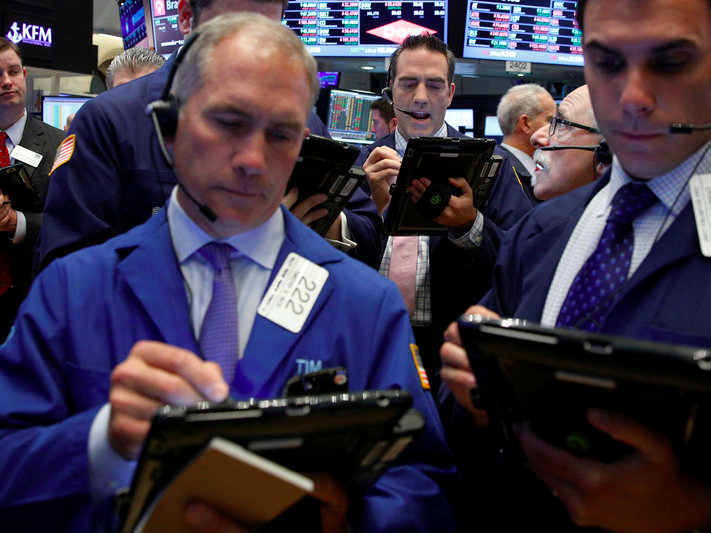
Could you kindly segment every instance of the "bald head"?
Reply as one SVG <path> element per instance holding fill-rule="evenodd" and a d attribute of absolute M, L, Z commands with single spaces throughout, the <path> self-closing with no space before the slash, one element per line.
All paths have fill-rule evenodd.
<path fill-rule="evenodd" d="M 536 150 L 534 156 L 536 168 L 532 181 L 535 197 L 545 200 L 558 196 L 591 182 L 604 171 L 605 166 L 595 160 L 593 152 L 579 149 L 552 151 L 539 150 L 547 146 L 593 146 L 599 144 L 602 138 L 600 134 L 578 127 L 597 128 L 587 85 L 583 86 L 567 95 L 559 105 L 557 116 L 566 121 L 577 124 L 577 126 L 560 122 L 556 127 L 554 134 L 550 135 L 549 123 L 538 129 L 530 139 Z"/>

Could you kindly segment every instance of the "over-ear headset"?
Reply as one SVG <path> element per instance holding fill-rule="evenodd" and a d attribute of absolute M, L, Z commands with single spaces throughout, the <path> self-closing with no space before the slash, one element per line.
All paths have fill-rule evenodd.
<path fill-rule="evenodd" d="M 545 151 L 576 150 L 585 150 L 594 152 L 595 160 L 605 165 L 612 164 L 613 154 L 608 143 L 603 139 L 596 145 L 561 145 L 540 147 L 540 150 Z"/>
<path fill-rule="evenodd" d="M 606 166 L 611 164 L 613 159 L 613 154 L 611 149 L 609 145 L 603 138 L 595 149 L 594 156 L 596 161 Z"/>
<path fill-rule="evenodd" d="M 200 34 L 198 30 L 194 30 L 192 34 L 187 38 L 176 56 L 163 89 L 160 99 L 149 103 L 146 108 L 146 114 L 152 119 L 162 153 L 170 167 L 174 168 L 174 163 L 165 145 L 164 137 L 175 135 L 177 128 L 179 109 L 178 101 L 170 91 L 178 68 L 189 49 L 196 41 Z M 201 213 L 211 222 L 215 222 L 219 216 L 206 204 L 202 204 L 189 192 L 180 179 L 176 175 L 176 180 L 180 189 L 184 192 L 188 199 L 196 205 Z"/>
<path fill-rule="evenodd" d="M 391 105 L 395 105 L 393 104 L 392 95 L 392 89 L 389 85 L 381 90 L 381 94 L 384 99 Z"/>
<path fill-rule="evenodd" d="M 176 98 L 171 92 L 172 85 L 179 66 L 181 64 L 189 49 L 199 36 L 199 31 L 195 29 L 185 41 L 175 58 L 159 100 L 156 100 L 148 104 L 146 108 L 146 114 L 154 117 L 157 121 L 160 133 L 164 137 L 173 136 L 177 128 L 178 116 L 178 103 Z"/>

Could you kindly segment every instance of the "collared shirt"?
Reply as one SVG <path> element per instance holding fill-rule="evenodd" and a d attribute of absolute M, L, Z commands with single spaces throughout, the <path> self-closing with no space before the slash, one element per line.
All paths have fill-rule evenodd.
<path fill-rule="evenodd" d="M 431 278 L 429 264 L 429 236 L 420 235 L 418 239 L 418 247 L 415 292 L 415 310 L 410 318 L 412 326 L 423 326 L 430 325 L 432 321 L 431 298 Z M 392 249 L 392 237 L 388 237 L 385 250 L 380 265 L 379 271 L 383 276 L 389 277 Z M 395 148 L 402 159 L 405 152 L 407 142 L 396 127 L 395 136 Z M 446 137 L 447 131 L 446 122 L 432 137 Z"/>
<path fill-rule="evenodd" d="M 221 241 L 230 244 L 234 249 L 231 258 L 231 268 L 236 287 L 238 287 L 239 349 L 240 356 L 244 353 L 255 318 L 257 309 L 265 290 L 285 235 L 284 219 L 281 209 L 277 209 L 273 215 L 263 224 L 249 231 L 235 235 Z M 213 271 L 204 258 L 197 252 L 202 246 L 215 239 L 200 228 L 185 212 L 177 200 L 177 186 L 172 193 L 168 206 L 167 216 L 173 244 L 180 266 L 191 310 L 191 323 L 196 339 L 199 339 L 199 333 L 212 296 Z"/>
<path fill-rule="evenodd" d="M 20 143 L 28 117 L 26 111 L 24 111 L 22 117 L 6 130 L 8 137 L 5 142 L 5 144 L 9 154 L 12 154 L 13 149 Z M 26 236 L 26 220 L 25 215 L 21 212 L 17 210 L 17 219 L 15 232 L 11 240 L 14 243 L 19 243 L 23 242 Z M 17 162 L 14 158 L 11 158 L 11 165 Z"/>
<path fill-rule="evenodd" d="M 535 173 L 536 165 L 532 157 L 528 154 L 519 149 L 512 146 L 506 143 L 501 143 L 501 145 L 511 152 L 524 166 L 530 175 L 533 176 Z"/>
<path fill-rule="evenodd" d="M 24 112 L 21 118 L 17 121 L 5 131 L 9 138 L 5 141 L 8 152 L 11 154 L 15 146 L 19 145 L 22 137 L 27 120 L 27 114 L 28 113 Z M 11 159 L 11 163 L 15 163 L 15 159 Z"/>
<path fill-rule="evenodd" d="M 277 209 L 270 219 L 256 228 L 220 241 L 231 244 L 235 249 L 230 261 L 232 273 L 238 292 L 239 339 L 240 355 L 244 353 L 255 318 L 258 306 L 266 287 L 285 236 L 284 218 L 281 209 Z M 172 193 L 168 205 L 167 217 L 174 250 L 179 263 L 191 310 L 190 321 L 197 340 L 212 294 L 213 270 L 197 251 L 206 243 L 216 240 L 201 229 L 185 212 L 177 200 L 177 186 Z M 127 461 L 114 451 L 108 440 L 110 405 L 106 403 L 98 412 L 91 425 L 88 444 L 92 501 L 95 506 L 114 494 L 117 489 L 129 485 L 137 461 Z"/>
<path fill-rule="evenodd" d="M 548 293 L 541 320 L 542 324 L 550 326 L 555 325 L 560 309 L 577 274 L 596 248 L 610 212 L 612 199 L 620 188 L 633 180 L 622 168 L 615 156 L 609 183 L 599 191 L 589 203 L 575 227 L 558 264 Z M 707 143 L 680 165 L 668 173 L 649 180 L 647 184 L 660 200 L 636 218 L 633 223 L 634 239 L 634 246 L 628 279 L 632 276 L 651 249 L 690 201 L 689 181 L 693 174 L 711 173 L 711 143 Z"/>

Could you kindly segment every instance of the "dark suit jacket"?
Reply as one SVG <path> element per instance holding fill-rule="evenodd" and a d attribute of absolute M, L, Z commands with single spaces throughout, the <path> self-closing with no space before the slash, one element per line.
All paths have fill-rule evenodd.
<path fill-rule="evenodd" d="M 31 282 L 33 252 L 43 219 L 43 210 L 48 190 L 50 178 L 49 173 L 52 167 L 57 149 L 65 135 L 63 131 L 53 127 L 29 115 L 19 145 L 42 155 L 42 159 L 36 168 L 22 162 L 31 182 L 40 198 L 35 201 L 23 201 L 19 199 L 13 199 L 12 208 L 23 213 L 27 223 L 27 233 L 24 242 L 17 244 L 12 244 L 3 237 L 3 245 L 8 247 L 11 264 L 14 286 L 22 298 L 26 295 Z"/>
<path fill-rule="evenodd" d="M 688 204 L 657 242 L 632 276 L 622 287 L 603 320 L 600 332 L 655 341 L 711 347 L 711 308 L 707 305 L 711 295 L 711 260 L 702 255 L 697 237 L 692 205 Z M 521 467 L 515 457 L 510 464 L 501 460 L 498 443 L 487 430 L 477 430 L 472 427 L 470 414 L 453 401 L 448 391 L 443 391 L 440 410 L 451 447 L 458 459 L 458 465 L 470 483 L 468 501 L 480 501 L 482 512 L 473 516 L 480 531 L 516 531 L 532 523 L 538 523 L 544 531 L 591 531 L 573 526 L 559 502 L 531 472 Z M 539 322 L 556 269 L 571 235 L 589 202 L 609 181 L 609 171 L 597 181 L 545 202 L 525 216 L 507 235 L 500 248 L 493 278 L 493 288 L 480 303 L 505 317 L 513 317 Z"/>
<path fill-rule="evenodd" d="M 519 158 L 504 145 L 497 145 L 498 153 L 508 156 L 509 160 L 512 164 L 513 170 L 517 176 L 521 186 L 525 192 L 528 198 L 534 206 L 542 202 L 535 197 L 531 183 L 531 174 Z"/>
<path fill-rule="evenodd" d="M 531 204 L 518 183 L 512 171 L 512 165 L 505 159 L 487 203 L 481 210 L 485 218 L 485 238 L 492 237 L 495 242 L 489 245 L 484 245 L 475 252 L 462 249 L 449 240 L 447 236 L 430 236 L 430 255 L 432 330 L 433 345 L 430 350 L 438 353 L 444 331 L 450 322 L 454 320 L 470 306 L 478 302 L 491 286 L 491 273 L 495 261 L 498 244 L 497 236 L 501 229 L 508 229 L 524 214 L 531 209 Z M 393 133 L 380 139 L 371 145 L 363 148 L 356 165 L 362 165 L 373 150 L 378 146 L 386 146 L 395 149 L 395 134 Z M 463 137 L 461 133 L 447 124 L 447 135 L 451 137 Z"/>

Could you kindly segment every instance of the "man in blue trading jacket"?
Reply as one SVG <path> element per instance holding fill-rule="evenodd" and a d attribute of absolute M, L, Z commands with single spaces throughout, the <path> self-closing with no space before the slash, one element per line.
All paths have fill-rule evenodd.
<path fill-rule="evenodd" d="M 368 267 L 334 249 L 279 205 L 306 131 L 307 116 L 318 90 L 316 63 L 292 31 L 259 15 L 239 12 L 205 23 L 176 74 L 174 90 L 179 107 L 177 130 L 168 136 L 182 188 L 174 188 L 166 208 L 142 225 L 103 244 L 54 261 L 35 281 L 8 340 L 0 349 L 0 470 L 5 474 L 0 489 L 0 520 L 4 529 L 85 531 L 93 520 L 106 521 L 105 504 L 116 488 L 127 485 L 155 409 L 165 403 L 185 404 L 208 400 L 278 397 L 287 379 L 309 367 L 346 367 L 351 390 L 401 388 L 412 392 L 415 406 L 425 417 L 428 428 L 359 501 L 349 501 L 347 518 L 341 489 L 320 493 L 327 531 L 344 531 L 346 517 L 353 531 L 451 531 L 455 527 L 446 494 L 453 472 L 436 411 L 413 359 L 414 341 L 397 288 Z M 271 289 L 282 292 L 284 271 L 301 270 L 306 290 L 289 312 L 294 293 L 279 293 L 278 303 L 269 306 Z M 228 519 L 207 507 L 193 504 L 186 509 L 186 520 L 211 531 Z M 224 321 L 225 313 L 233 313 L 235 328 L 221 327 L 225 337 L 214 350 L 207 347 L 215 338 L 207 332 Z M 235 346 L 228 361 L 211 362 L 229 342 Z M 229 254 L 224 265 L 213 264 L 210 255 Z M 203 214 L 206 205 L 216 217 L 213 222 Z M 233 304 L 217 309 L 217 300 Z"/>
<path fill-rule="evenodd" d="M 163 205 L 175 183 L 175 176 L 163 158 L 151 121 L 145 114 L 146 105 L 160 97 L 174 59 L 172 56 L 161 69 L 143 78 L 98 96 L 84 106 L 73 123 L 68 142 L 73 148 L 73 156 L 53 172 L 35 266 L 37 272 L 55 258 L 89 245 L 100 243 L 145 221 Z M 380 237 L 382 221 L 368 196 L 359 190 L 354 195 L 326 237 L 356 258 L 374 266 L 381 251 Z M 236 11 L 257 12 L 280 21 L 287 0 L 178 0 L 180 29 L 187 35 L 199 24 L 219 14 Z M 287 200 L 293 212 L 306 223 L 324 214 L 323 210 L 313 208 L 320 198 L 315 195 L 296 206 L 292 195 Z M 328 137 L 328 132 L 315 114 L 311 113 L 307 124 L 312 133 Z"/>
<path fill-rule="evenodd" d="M 431 379 L 435 380 L 439 364 L 438 352 L 446 326 L 488 290 L 500 229 L 507 229 L 531 208 L 531 204 L 515 177 L 512 167 L 502 150 L 505 159 L 487 204 L 480 213 L 474 208 L 471 189 L 464 178 L 451 177 L 450 182 L 462 191 L 459 196 L 452 195 L 446 207 L 435 221 L 451 228 L 448 236 L 392 237 L 388 239 L 380 266 L 381 273 L 394 279 L 400 286 L 409 311 L 416 338 Z M 358 163 L 363 165 L 373 199 L 380 212 L 384 213 L 390 202 L 390 186 L 396 181 L 402 155 L 409 139 L 414 136 L 463 137 L 460 133 L 445 123 L 445 111 L 451 103 L 455 88 L 453 81 L 456 59 L 441 40 L 430 35 L 408 37 L 390 58 L 389 89 L 398 121 L 395 132 L 362 149 Z M 399 244 L 406 239 L 416 240 L 416 284 L 406 288 L 390 267 L 399 261 Z M 413 197 L 417 197 L 419 191 L 413 190 Z M 424 190 L 427 186 L 417 183 Z"/>
<path fill-rule="evenodd" d="M 586 79 L 599 128 L 615 155 L 612 167 L 600 180 L 543 203 L 511 230 L 501 246 L 492 291 L 471 311 L 526 319 L 552 326 L 569 327 L 652 340 L 710 347 L 711 258 L 703 251 L 707 241 L 708 213 L 691 202 L 692 195 L 707 196 L 711 163 L 711 6 L 707 0 L 589 0 L 578 2 L 578 21 L 583 32 Z M 575 524 L 615 531 L 654 531 L 661 532 L 707 530 L 711 523 L 711 488 L 707 484 L 710 473 L 694 463 L 682 471 L 667 438 L 628 416 L 590 409 L 586 417 L 595 428 L 634 448 L 633 454 L 609 463 L 581 458 L 543 442 L 525 424 L 519 429 L 519 439 L 533 471 L 543 480 L 535 506 L 518 504 L 535 500 L 529 490 L 522 501 L 513 497 L 513 483 L 507 483 L 503 492 L 516 515 L 498 513 L 491 522 L 501 528 L 503 518 L 517 518 L 549 530 L 561 531 L 564 525 L 551 526 L 556 503 L 567 511 Z M 472 405 L 468 392 L 476 384 L 454 325 L 446 332 L 450 341 L 442 347 L 443 379 L 471 416 L 459 419 L 459 424 L 486 426 L 486 419 Z M 596 278 L 594 264 L 605 264 L 606 253 L 628 267 L 621 277 Z M 621 232 L 619 220 L 625 212 L 637 214 L 626 222 L 626 240 L 621 242 L 611 232 Z M 475 452 L 469 444 L 482 441 L 486 434 L 476 430 L 464 448 L 468 456 Z M 675 132 L 674 123 L 697 124 L 688 134 Z M 581 299 L 581 289 L 590 295 Z"/>

